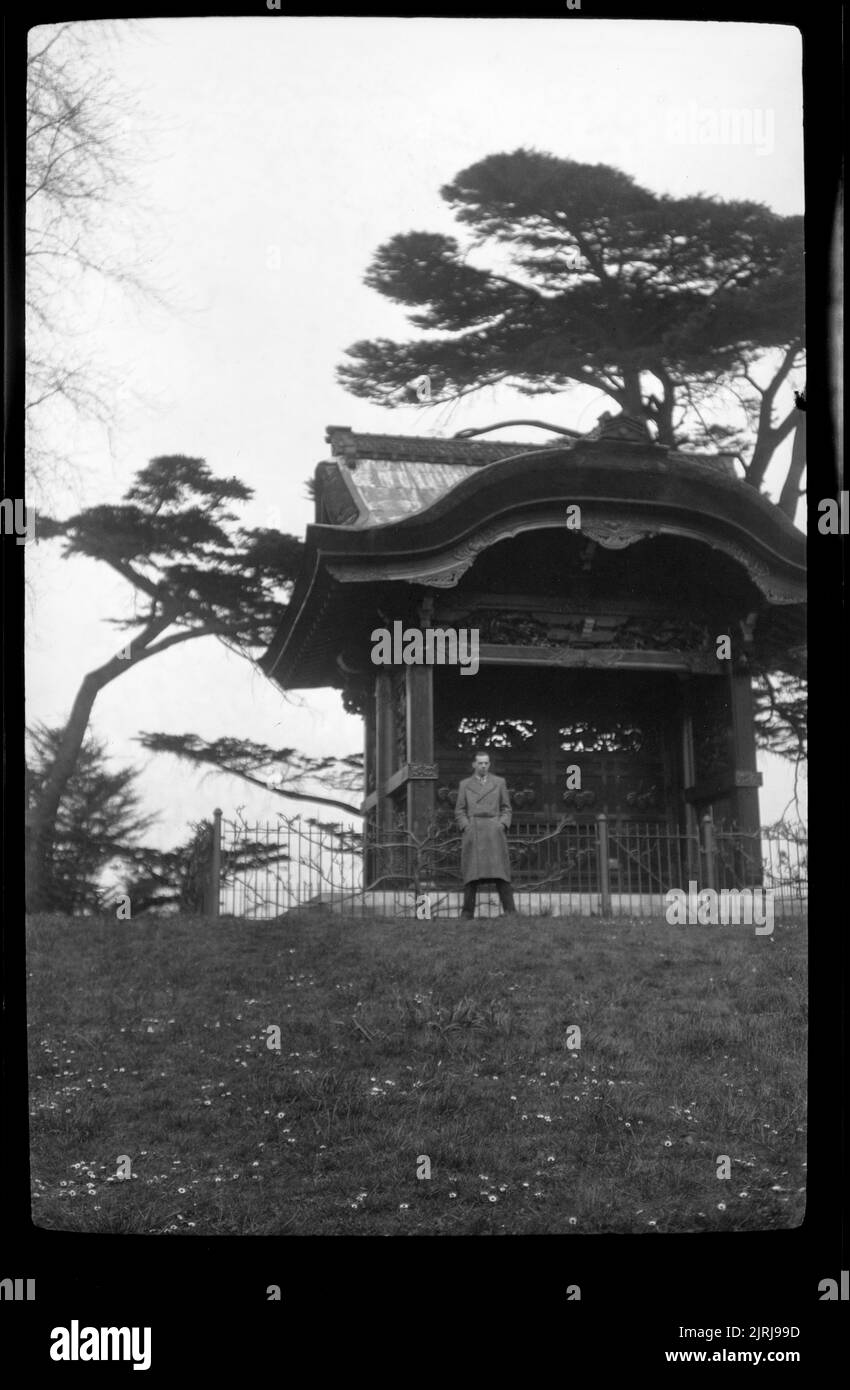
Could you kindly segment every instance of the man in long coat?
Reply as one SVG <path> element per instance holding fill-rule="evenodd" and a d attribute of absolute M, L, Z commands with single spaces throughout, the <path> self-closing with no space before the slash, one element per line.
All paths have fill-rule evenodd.
<path fill-rule="evenodd" d="M 510 881 L 511 875 L 507 836 L 511 821 L 511 806 L 504 778 L 489 775 L 490 760 L 488 755 L 479 753 L 474 758 L 474 774 L 460 783 L 455 808 L 455 821 L 462 831 L 461 866 L 464 884 L 463 918 L 470 919 L 474 916 L 478 886 L 482 881 L 495 880 L 504 913 L 513 913 L 515 909 Z"/>

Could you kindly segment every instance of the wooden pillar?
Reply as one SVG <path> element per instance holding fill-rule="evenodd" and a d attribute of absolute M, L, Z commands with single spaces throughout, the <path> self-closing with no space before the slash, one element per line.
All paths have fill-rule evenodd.
<path fill-rule="evenodd" d="M 368 796 L 370 792 L 376 789 L 375 742 L 376 705 L 374 688 L 371 700 L 367 702 L 363 719 L 364 731 L 364 783 L 363 796 Z"/>
<path fill-rule="evenodd" d="M 394 742 L 395 736 L 391 676 L 388 671 L 380 671 L 375 680 L 375 730 L 374 741 L 376 808 L 376 827 L 379 838 L 383 838 L 391 827 L 392 803 L 385 794 L 384 788 L 394 769 Z"/>
<path fill-rule="evenodd" d="M 688 836 L 698 836 L 698 818 L 694 805 L 682 794 L 695 787 L 697 780 L 697 776 L 694 737 L 694 721 L 692 709 L 693 684 L 691 678 L 683 677 L 680 681 L 680 733 L 681 739 L 679 764 L 681 771 L 681 784 L 679 788 L 679 806 L 684 805 L 685 822 L 683 827 Z"/>
<path fill-rule="evenodd" d="M 710 814 L 706 814 L 702 819 L 703 841 L 703 872 L 698 881 L 706 888 L 716 889 L 717 885 L 716 845 L 714 833 L 714 824 Z"/>
<path fill-rule="evenodd" d="M 367 798 L 376 791 L 375 727 L 376 719 L 374 680 L 369 698 L 366 702 L 363 718 L 364 732 L 364 776 L 363 797 Z M 376 878 L 376 859 L 375 846 L 377 823 L 377 805 L 364 818 L 363 823 L 364 883 L 370 883 Z"/>
<path fill-rule="evenodd" d="M 218 918 L 220 914 L 221 862 L 222 812 L 221 808 L 216 808 L 213 814 L 209 872 L 207 913 L 214 918 Z"/>
<path fill-rule="evenodd" d="M 679 804 L 684 806 L 684 829 L 686 836 L 686 847 L 681 866 L 687 870 L 688 877 L 692 874 L 698 876 L 700 857 L 699 834 L 699 820 L 697 809 L 684 793 L 696 786 L 696 765 L 694 743 L 694 723 L 689 700 L 690 688 L 689 684 L 683 687 L 683 700 L 681 716 L 681 760 L 682 784 L 679 790 Z"/>
<path fill-rule="evenodd" d="M 602 914 L 607 916 L 611 914 L 610 849 L 608 819 L 606 813 L 601 813 L 596 816 L 597 828 L 598 878 L 600 889 L 600 905 Z"/>
<path fill-rule="evenodd" d="M 730 673 L 730 687 L 732 766 L 734 772 L 733 815 L 740 830 L 751 835 L 759 831 L 760 817 L 758 788 L 762 778 L 757 770 L 754 719 L 754 705 L 751 676 L 748 669 L 732 669 Z"/>
<path fill-rule="evenodd" d="M 425 837 L 435 813 L 435 796 L 436 768 L 434 764 L 434 730 L 433 667 L 429 665 L 411 665 L 406 668 L 406 703 L 408 776 L 407 795 L 408 828 L 419 838 Z"/>

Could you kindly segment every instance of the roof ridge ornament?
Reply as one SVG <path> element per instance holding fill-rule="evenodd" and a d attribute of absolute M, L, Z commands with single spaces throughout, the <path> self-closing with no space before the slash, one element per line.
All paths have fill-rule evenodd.
<path fill-rule="evenodd" d="M 352 427 L 348 426 L 326 426 L 325 441 L 332 446 L 332 451 L 335 455 L 357 459 L 357 448 Z"/>
<path fill-rule="evenodd" d="M 539 428 L 575 439 L 579 439 L 585 437 L 578 431 L 536 420 L 523 418 L 505 421 L 487 426 L 466 428 L 455 433 L 452 437 L 456 439 L 465 439 L 503 428 L 521 425 Z"/>
<path fill-rule="evenodd" d="M 606 410 L 600 415 L 595 426 L 584 438 L 588 440 L 608 440 L 641 445 L 656 444 L 649 431 L 646 420 L 642 417 L 624 412 L 616 414 Z"/>

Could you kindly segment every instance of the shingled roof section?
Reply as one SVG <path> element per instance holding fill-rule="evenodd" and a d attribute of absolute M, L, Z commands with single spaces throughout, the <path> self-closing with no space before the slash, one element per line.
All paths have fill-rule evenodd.
<path fill-rule="evenodd" d="M 325 438 L 332 448 L 333 455 L 342 460 L 354 471 L 361 459 L 420 463 L 425 464 L 458 464 L 470 467 L 479 467 L 511 457 L 516 454 L 556 447 L 564 447 L 563 437 L 555 435 L 546 442 L 486 441 L 467 439 L 361 433 L 355 434 L 350 427 L 328 426 Z"/>
<path fill-rule="evenodd" d="M 597 445 L 607 440 L 621 449 L 634 447 L 638 455 L 655 448 L 644 423 L 621 416 L 605 417 L 587 435 L 568 441 L 558 433 L 544 442 L 483 440 L 466 438 L 356 433 L 349 427 L 329 426 L 325 432 L 333 457 L 317 466 L 316 522 L 360 528 L 385 525 L 427 509 L 476 470 L 520 455 L 538 454 L 556 449 L 562 453 L 585 443 Z M 665 447 L 662 451 L 671 463 L 700 464 L 730 481 L 736 478 L 733 455 L 685 454 Z"/>
<path fill-rule="evenodd" d="M 536 443 L 357 433 L 349 427 L 328 426 L 326 436 L 334 457 L 317 467 L 316 521 L 337 525 L 372 526 L 386 524 L 425 509 L 477 469 L 524 453 L 564 446 L 562 438 L 553 438 L 545 444 Z"/>

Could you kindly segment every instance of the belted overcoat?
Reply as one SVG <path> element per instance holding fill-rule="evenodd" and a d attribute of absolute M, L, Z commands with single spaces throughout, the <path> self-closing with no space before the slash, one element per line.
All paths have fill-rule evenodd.
<path fill-rule="evenodd" d="M 455 809 L 455 821 L 463 833 L 461 851 L 461 869 L 464 883 L 479 879 L 511 879 L 510 863 L 506 832 L 511 823 L 511 806 L 504 778 L 488 775 L 483 782 L 475 775 L 460 782 Z"/>

